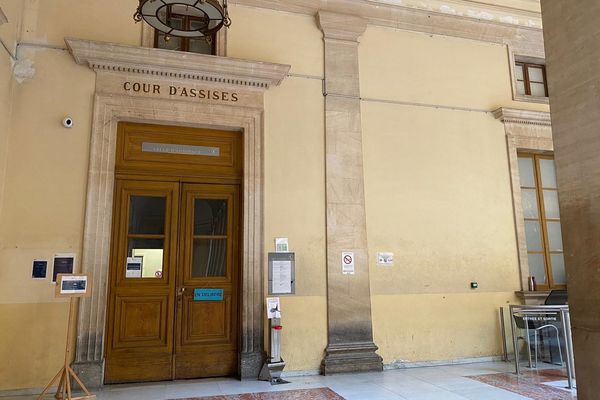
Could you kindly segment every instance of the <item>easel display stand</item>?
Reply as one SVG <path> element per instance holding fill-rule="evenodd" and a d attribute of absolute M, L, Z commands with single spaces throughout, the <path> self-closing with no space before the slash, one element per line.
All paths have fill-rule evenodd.
<path fill-rule="evenodd" d="M 95 399 L 96 395 L 92 394 L 70 366 L 70 359 L 72 343 L 72 332 L 73 320 L 75 313 L 75 305 L 77 297 L 87 297 L 91 293 L 86 276 L 82 275 L 58 275 L 57 282 L 56 297 L 70 297 L 69 315 L 68 319 L 67 336 L 64 365 L 49 383 L 45 387 L 43 391 L 36 400 L 42 400 L 53 385 L 58 380 L 58 387 L 54 397 L 58 400 L 74 400 Z M 80 386 L 84 393 L 82 396 L 73 397 L 73 393 L 72 378 Z M 80 278 L 86 277 L 77 281 L 73 278 Z M 73 285 L 77 286 L 73 290 Z"/>

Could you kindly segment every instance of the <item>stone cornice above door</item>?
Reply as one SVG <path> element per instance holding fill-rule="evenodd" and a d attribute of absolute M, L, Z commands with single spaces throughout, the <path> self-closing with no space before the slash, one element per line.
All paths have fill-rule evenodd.
<path fill-rule="evenodd" d="M 182 52 L 124 45 L 70 38 L 66 38 L 65 41 L 71 53 L 78 64 L 86 64 L 96 71 L 113 71 L 144 75 L 155 78 L 160 77 L 182 80 L 238 86 L 247 89 L 265 90 L 272 86 L 278 86 L 287 75 L 290 69 L 290 65 L 277 64 Z"/>
<path fill-rule="evenodd" d="M 514 123 L 532 125 L 551 126 L 550 112 L 535 111 L 507 108 L 499 108 L 493 112 L 495 117 L 505 123 Z"/>

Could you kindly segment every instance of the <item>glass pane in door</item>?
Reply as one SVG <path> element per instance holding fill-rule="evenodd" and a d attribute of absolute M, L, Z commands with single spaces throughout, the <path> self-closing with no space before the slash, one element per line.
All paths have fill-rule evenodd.
<path fill-rule="evenodd" d="M 227 274 L 227 239 L 217 239 L 213 240 L 209 239 L 195 239 L 194 242 L 192 258 L 192 278 L 215 277 L 225 277 Z"/>
<path fill-rule="evenodd" d="M 196 199 L 194 205 L 194 236 L 219 236 L 227 234 L 227 219 L 228 207 L 227 200 L 219 199 Z"/>
<path fill-rule="evenodd" d="M 162 278 L 163 271 L 166 210 L 167 202 L 165 197 L 153 196 L 131 195 L 129 201 L 127 259 L 125 263 L 125 277 L 129 279 L 134 278 Z"/>
<path fill-rule="evenodd" d="M 129 225 L 128 234 L 164 234 L 165 224 L 166 197 L 139 196 L 130 196 L 129 219 Z"/>
<path fill-rule="evenodd" d="M 164 239 L 128 238 L 128 245 L 126 278 L 162 278 L 164 253 Z"/>

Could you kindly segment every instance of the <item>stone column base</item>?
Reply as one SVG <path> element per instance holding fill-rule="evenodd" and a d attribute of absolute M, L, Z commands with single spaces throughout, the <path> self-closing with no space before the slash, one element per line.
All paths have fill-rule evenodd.
<path fill-rule="evenodd" d="M 75 362 L 72 364 L 72 368 L 86 386 L 90 389 L 98 389 L 103 386 L 104 378 L 104 360 L 99 361 L 85 362 Z"/>
<path fill-rule="evenodd" d="M 258 379 L 259 374 L 267 355 L 261 350 L 260 352 L 244 352 L 240 354 L 240 366 L 239 371 L 241 380 L 254 380 Z"/>
<path fill-rule="evenodd" d="M 321 365 L 322 375 L 328 375 L 340 373 L 361 372 L 379 372 L 383 371 L 383 365 L 382 358 L 375 352 L 379 349 L 373 342 L 361 342 L 359 343 L 350 343 L 329 345 L 325 350 L 326 353 Z"/>

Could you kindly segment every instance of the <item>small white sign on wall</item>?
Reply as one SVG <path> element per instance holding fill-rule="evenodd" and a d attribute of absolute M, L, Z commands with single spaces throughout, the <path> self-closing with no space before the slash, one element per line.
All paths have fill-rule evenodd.
<path fill-rule="evenodd" d="M 394 253 L 388 252 L 378 252 L 377 255 L 377 264 L 381 266 L 393 266 L 394 264 Z"/>
<path fill-rule="evenodd" d="M 341 255 L 342 263 L 342 273 L 345 275 L 351 275 L 355 274 L 354 252 L 342 252 L 342 257 Z"/>
<path fill-rule="evenodd" d="M 275 238 L 275 251 L 278 252 L 289 252 L 289 245 L 288 238 Z"/>
<path fill-rule="evenodd" d="M 267 318 L 270 319 L 277 318 L 281 318 L 280 310 L 281 312 L 280 299 L 277 297 L 270 297 L 266 299 L 267 309 Z"/>

